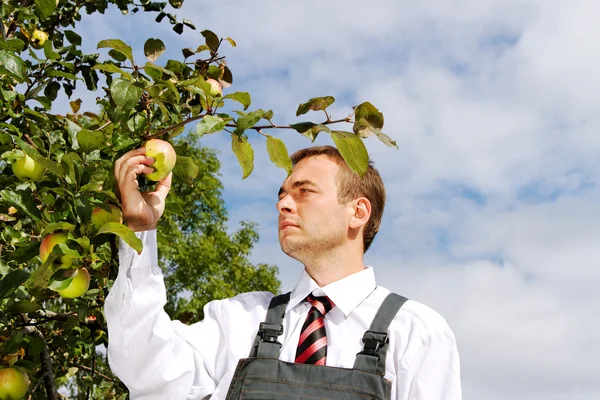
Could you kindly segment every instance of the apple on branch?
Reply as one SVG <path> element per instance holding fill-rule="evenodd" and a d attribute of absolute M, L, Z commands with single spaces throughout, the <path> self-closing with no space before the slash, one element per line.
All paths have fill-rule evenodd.
<path fill-rule="evenodd" d="M 41 165 L 33 160 L 32 158 L 25 154 L 24 157 L 17 159 L 11 166 L 13 173 L 21 180 L 30 180 L 35 182 L 40 180 L 44 174 L 45 168 Z"/>
<path fill-rule="evenodd" d="M 45 236 L 40 245 L 39 251 L 40 253 L 40 257 L 43 263 L 46 261 L 55 246 L 68 240 L 68 234 L 65 232 L 57 232 Z M 70 266 L 73 262 L 73 258 L 66 255 L 60 256 L 59 261 L 55 261 L 55 263 L 59 264 L 59 268 L 65 268 Z"/>
<path fill-rule="evenodd" d="M 214 97 L 218 97 L 222 96 L 222 87 L 220 83 L 216 80 L 211 78 L 206 80 L 206 82 L 210 84 L 210 87 L 209 94 Z"/>
<path fill-rule="evenodd" d="M 157 182 L 167 177 L 168 175 L 173 169 L 176 163 L 176 152 L 169 142 L 159 139 L 149 139 L 144 145 L 146 151 L 145 155 L 154 159 L 154 163 L 149 166 L 155 170 L 149 174 L 145 174 L 145 177 L 150 180 Z"/>
<path fill-rule="evenodd" d="M 89 273 L 86 268 L 81 268 L 76 270 L 72 280 L 69 285 L 65 288 L 57 291 L 61 297 L 66 298 L 76 298 L 81 296 L 86 293 L 89 287 L 90 281 L 90 277 Z"/>
<path fill-rule="evenodd" d="M 123 223 L 123 218 L 122 213 L 119 207 L 113 204 L 109 204 L 111 211 L 110 213 L 101 207 L 97 207 L 93 209 L 91 217 L 91 221 L 94 227 L 98 229 L 106 223 L 110 222 L 114 222 Z"/>
<path fill-rule="evenodd" d="M 30 383 L 28 375 L 24 372 L 14 367 L 10 367 L 8 368 L 0 369 L 0 400 L 19 400 L 24 398 L 27 392 Z"/>

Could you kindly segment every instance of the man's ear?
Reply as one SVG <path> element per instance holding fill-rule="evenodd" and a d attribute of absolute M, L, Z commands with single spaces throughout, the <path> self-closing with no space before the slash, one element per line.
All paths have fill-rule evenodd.
<path fill-rule="evenodd" d="M 369 200 L 365 197 L 359 197 L 353 201 L 353 207 L 354 213 L 351 218 L 350 224 L 350 228 L 357 229 L 366 226 L 369 220 L 371 213 L 371 204 Z"/>

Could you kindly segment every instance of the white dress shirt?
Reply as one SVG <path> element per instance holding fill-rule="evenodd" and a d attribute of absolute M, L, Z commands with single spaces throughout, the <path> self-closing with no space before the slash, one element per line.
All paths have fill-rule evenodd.
<path fill-rule="evenodd" d="M 273 294 L 266 292 L 244 293 L 229 299 L 212 301 L 204 307 L 205 320 L 191 325 L 171 320 L 165 312 L 166 294 L 162 272 L 158 265 L 156 230 L 135 233 L 143 241 L 144 249 L 140 255 L 121 240 L 119 246 L 119 274 L 105 302 L 105 311 L 109 334 L 108 356 L 111 369 L 127 386 L 133 399 L 224 399 L 239 359 L 248 357 L 259 323 L 263 322 Z M 385 378 L 392 382 L 392 398 L 400 400 L 460 400 L 461 396 L 459 357 L 454 335 L 444 319 L 437 313 L 423 304 L 408 300 L 390 324 Z M 282 344 L 280 360 L 293 362 L 301 329 L 310 307 L 304 300 L 309 293 L 328 296 L 336 306 L 324 317 L 328 341 L 326 365 L 345 368 L 353 368 L 356 354 L 362 350 L 362 338 L 389 290 L 376 285 L 372 267 L 320 288 L 305 271 L 291 294 L 284 317 L 284 333 L 278 338 Z"/>

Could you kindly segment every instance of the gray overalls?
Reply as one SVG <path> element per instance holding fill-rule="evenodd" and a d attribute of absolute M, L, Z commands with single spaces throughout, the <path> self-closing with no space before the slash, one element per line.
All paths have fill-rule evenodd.
<path fill-rule="evenodd" d="M 353 369 L 286 362 L 278 360 L 282 344 L 276 340 L 283 332 L 283 317 L 291 293 L 273 297 L 270 303 L 265 322 L 261 323 L 249 357 L 239 361 L 225 400 L 242 399 L 282 399 L 299 400 L 322 399 L 366 400 L 368 399 L 391 400 L 391 383 L 384 378 L 386 354 L 388 342 L 387 332 L 391 321 L 407 299 L 391 292 L 383 302 L 375 316 L 368 331 L 363 336 L 364 347 L 362 352 L 358 353 Z"/>

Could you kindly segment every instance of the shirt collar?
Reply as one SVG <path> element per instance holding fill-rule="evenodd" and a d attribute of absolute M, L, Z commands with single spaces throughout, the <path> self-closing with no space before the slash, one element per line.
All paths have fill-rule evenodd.
<path fill-rule="evenodd" d="M 376 288 L 375 278 L 373 268 L 367 266 L 365 269 L 322 287 L 320 287 L 304 269 L 297 284 L 291 294 L 290 300 L 287 306 L 288 311 L 304 301 L 308 294 L 312 293 L 316 296 L 321 296 L 325 295 L 343 312 L 346 317 Z"/>

